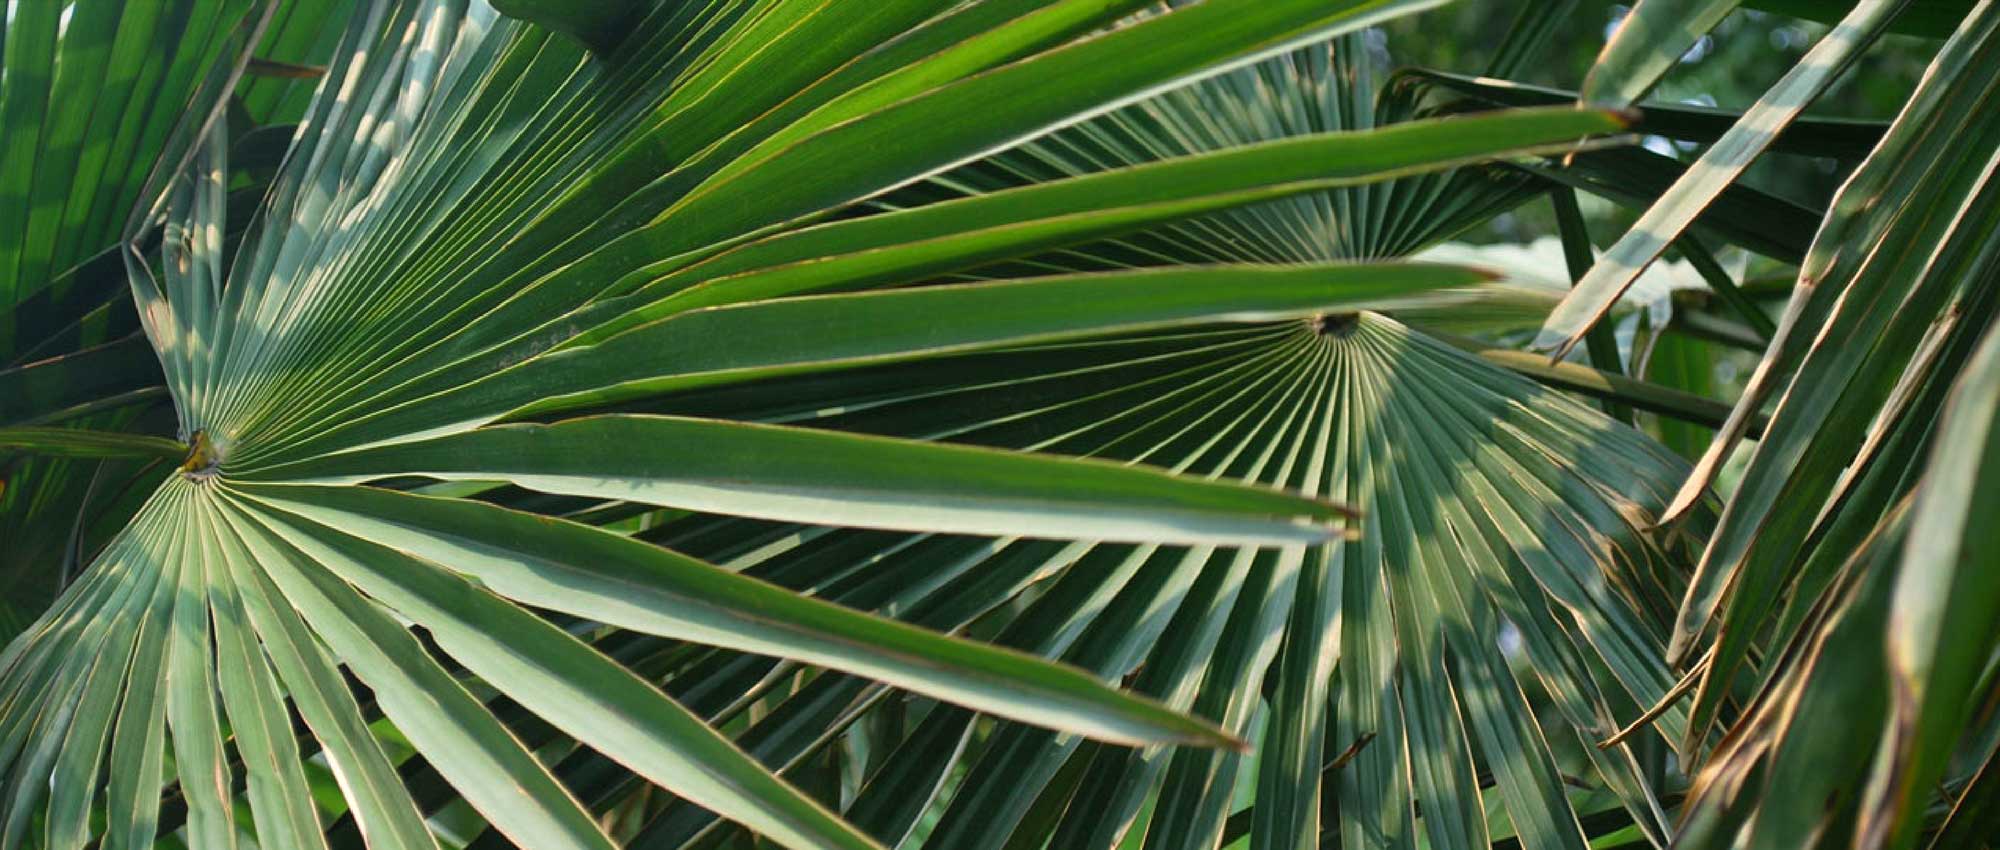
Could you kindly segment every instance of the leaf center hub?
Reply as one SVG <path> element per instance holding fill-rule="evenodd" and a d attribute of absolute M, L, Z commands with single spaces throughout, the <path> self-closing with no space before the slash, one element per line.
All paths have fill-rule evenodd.
<path fill-rule="evenodd" d="M 203 482 L 214 478 L 219 471 L 220 458 L 213 443 L 205 431 L 196 431 L 190 443 L 190 450 L 187 457 L 179 468 L 184 477 L 193 482 Z"/>

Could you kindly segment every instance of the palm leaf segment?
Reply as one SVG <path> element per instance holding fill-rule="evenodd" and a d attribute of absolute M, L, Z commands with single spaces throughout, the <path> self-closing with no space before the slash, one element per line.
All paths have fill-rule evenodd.
<path fill-rule="evenodd" d="M 0 36 L 0 199 L 0 428 L 82 421 L 93 428 L 118 429 L 151 415 L 143 411 L 106 409 L 160 401 L 159 372 L 133 314 L 113 248 L 161 155 L 184 151 L 174 132 L 187 104 L 254 17 L 249 0 L 158 4 L 128 10 L 115 3 L 35 3 L 8 10 Z M 140 478 L 140 464 L 0 456 L 0 537 L 9 541 L 0 564 L 0 635 L 11 637 L 49 603 L 64 573 L 74 574 L 73 551 L 93 551 L 105 542 L 96 524 L 75 519 L 124 501 L 123 516 L 133 508 L 127 489 L 143 494 L 159 476 Z"/>
<path fill-rule="evenodd" d="M 1969 847 L 1991 835 L 1996 768 L 1994 702 L 1995 604 L 1992 534 L 1972 519 L 1993 512 L 1993 427 L 2000 363 L 1994 257 L 2000 248 L 2000 181 L 1995 180 L 2000 117 L 1987 107 L 2000 91 L 2000 6 L 1984 2 L 1965 9 L 1906 105 L 1836 196 L 1803 261 L 1791 300 L 1744 396 L 1684 487 L 1679 501 L 1694 502 L 1765 406 L 1772 411 L 1699 563 L 1672 634 L 1675 655 L 1697 680 L 1682 746 L 1693 769 L 1683 842 L 1688 847 L 1786 847 L 1814 841 L 1888 847 Z"/>
<path fill-rule="evenodd" d="M 657 689 L 560 626 L 578 615 L 633 630 L 814 663 L 1102 742 L 1229 742 L 1218 729 L 1065 668 L 810 601 L 641 542 L 479 503 L 339 484 L 405 473 L 515 480 L 539 489 L 797 521 L 992 535 L 1050 534 L 1196 545 L 1315 542 L 1334 534 L 1346 512 L 1323 501 L 1107 464 L 679 417 L 619 415 L 541 425 L 478 426 L 680 389 L 1211 318 L 1301 315 L 1384 303 L 1481 276 L 1440 266 L 1336 266 L 1052 276 L 1001 285 L 801 298 L 774 265 L 826 233 L 796 229 L 828 211 L 1153 88 L 1428 4 L 1218 1 L 1070 44 L 1123 11 L 1116 3 L 630 4 L 618 18 L 620 38 L 583 46 L 475 3 L 436 1 L 360 5 L 275 181 L 238 244 L 229 233 L 227 122 L 202 122 L 157 202 L 145 197 L 124 240 L 158 249 L 124 256 L 141 320 L 171 390 L 189 455 L 52 609 L 0 655 L 0 846 L 142 846 L 158 831 L 162 787 L 178 785 L 191 845 L 233 846 L 236 804 L 247 801 L 260 844 L 312 848 L 326 841 L 302 756 L 317 751 L 344 797 L 343 816 L 372 847 L 433 846 L 423 807 L 364 718 L 378 709 L 449 784 L 511 841 L 530 847 L 604 847 L 611 839 L 484 701 L 501 693 L 578 743 L 699 804 L 791 846 L 870 847 L 871 839 L 773 776 Z M 950 211 L 835 232 L 845 251 L 892 248 L 932 234 L 907 269 L 853 268 L 849 286 L 908 281 L 996 249 Z M 1539 148 L 1616 126 L 1604 115 L 1559 111 L 1493 121 L 1494 138 L 1421 149 L 1403 170 Z M 1283 150 L 1258 154 L 1275 171 L 1166 198 L 1122 227 L 1297 189 Z M 1107 227 L 1068 197 L 1012 211 L 1041 227 L 1016 252 Z M 942 309 L 993 318 L 941 333 L 918 319 Z M 1094 84 L 1052 97 L 1045 83 L 1087 70 Z M 940 122 L 966 99 L 996 104 L 968 121 Z"/>
<path fill-rule="evenodd" d="M 1253 478 L 1370 506 L 1358 541 L 1296 553 L 1008 542 L 743 526 L 718 518 L 675 522 L 644 535 L 852 605 L 881 607 L 941 629 L 983 623 L 1007 645 L 1060 657 L 1213 719 L 1259 745 L 1259 835 L 1317 835 L 1321 786 L 1342 805 L 1323 827 L 1367 833 L 1401 824 L 1403 838 L 1445 827 L 1431 818 L 1412 824 L 1417 801 L 1444 800 L 1467 832 L 1481 832 L 1479 777 L 1491 771 L 1519 817 L 1550 817 L 1544 835 L 1576 834 L 1552 752 L 1574 759 L 1616 730 L 1611 705 L 1629 715 L 1671 686 L 1656 648 L 1671 613 L 1632 606 L 1629 588 L 1672 582 L 1684 550 L 1664 551 L 1632 528 L 1663 506 L 1680 463 L 1596 412 L 1371 312 L 1322 332 L 1305 323 L 1108 341 L 954 359 L 950 380 L 906 370 L 854 377 L 840 385 L 779 384 L 801 408 L 861 407 L 821 425 L 1164 463 L 1195 473 Z M 945 816 L 924 846 L 1000 846 L 1004 826 L 1078 846 L 1107 846 L 1125 830 L 1142 827 L 1156 847 L 1200 843 L 1222 833 L 1243 757 L 1124 751 L 1020 726 L 987 735 L 963 713 L 933 712 L 910 730 L 909 753 L 959 752 L 972 771 L 951 787 Z M 943 763 L 926 780 L 889 772 L 868 785 L 855 807 L 890 838 L 913 826 L 915 813 L 878 804 L 934 792 L 951 772 Z M 781 417 L 790 412 L 718 398 L 687 398 L 688 409 Z M 1626 749 L 1605 754 L 1601 769 L 1645 800 Z M 1511 667 L 1496 641 L 1518 628 L 1534 672 Z M 773 764 L 793 764 L 819 742 L 795 739 L 766 749 Z M 692 833 L 685 815 L 659 820 L 660 848 Z M 1537 722 L 1523 693 L 1548 694 L 1562 714 Z M 717 668 L 756 680 L 768 666 L 716 661 Z M 1358 741 L 1360 753 L 1336 773 L 1321 770 Z M 1562 468 L 1558 458 L 1588 458 L 1588 473 Z M 1133 821 L 1159 795 L 1151 821 Z M 938 411 L 986 410 L 981 419 Z"/>
<path fill-rule="evenodd" d="M 1089 545 L 890 535 L 689 517 L 641 535 L 851 605 L 883 609 L 934 627 L 996 629 L 999 641 L 1112 676 L 1258 743 L 1255 762 L 1235 753 L 1120 749 L 1021 725 L 987 729 L 966 712 L 876 702 L 836 680 L 800 693 L 746 736 L 766 763 L 803 772 L 826 738 L 785 731 L 850 720 L 858 705 L 898 719 L 885 739 L 903 746 L 859 792 L 847 814 L 882 838 L 933 847 L 1195 847 L 1250 833 L 1251 847 L 1309 847 L 1337 833 L 1350 846 L 1482 847 L 1505 833 L 1488 826 L 1482 797 L 1497 793 L 1526 845 L 1582 846 L 1563 771 L 1594 774 L 1655 837 L 1668 828 L 1647 787 L 1663 776 L 1631 746 L 1595 747 L 1674 685 L 1657 650 L 1672 619 L 1648 594 L 1678 592 L 1691 541 L 1645 532 L 1686 468 L 1661 448 L 1586 406 L 1488 365 L 1375 312 L 1331 311 L 1302 321 L 1122 336 L 717 390 L 696 389 L 627 409 L 796 422 L 846 430 L 1141 461 L 1208 476 L 1258 480 L 1365 507 L 1360 540 L 1294 551 Z M 881 220 L 1004 195 L 1010 187 L 1104 175 L 1132 165 L 1373 124 L 1363 64 L 1346 64 L 1341 44 L 1299 52 L 1164 95 L 1053 134 L 883 200 Z M 1192 263 L 1255 262 L 1272 268 L 1413 250 L 1529 193 L 1516 178 L 1467 172 L 1313 192 L 960 273 L 960 281 Z M 712 822 L 684 806 L 657 816 L 634 846 L 677 847 Z M 729 671 L 748 684 L 781 675 L 768 665 L 726 655 L 682 667 L 698 679 Z M 1256 807 L 1230 817 L 1238 784 L 1255 772 Z M 1501 649 L 1502 632 L 1521 637 L 1518 656 Z M 578 777 L 592 774 L 587 759 L 565 765 Z M 709 698 L 728 717 L 741 706 Z"/>
<path fill-rule="evenodd" d="M 158 361 L 140 329 L 117 250 L 134 203 L 147 196 L 157 164 L 178 162 L 194 135 L 182 129 L 196 104 L 237 69 L 242 45 L 261 26 L 265 35 L 254 55 L 283 61 L 296 70 L 329 56 L 342 28 L 324 23 L 346 0 L 300 0 L 267 13 L 268 3 L 203 1 L 162 3 L 39 3 L 9 16 L 6 61 L 0 70 L 0 113 L 4 113 L 7 182 L 0 195 L 0 428 L 52 426 L 159 432 L 169 417 Z M 100 550 L 167 471 L 160 463 L 12 456 L 0 462 L 0 566 L 0 635 L 15 635 L 79 569 L 78 555 Z M 295 121 L 314 80 L 296 77 L 246 79 L 233 117 L 261 126 Z M 241 138 L 247 185 L 230 195 L 246 211 L 257 193 L 255 162 L 286 135 L 276 128 Z"/>

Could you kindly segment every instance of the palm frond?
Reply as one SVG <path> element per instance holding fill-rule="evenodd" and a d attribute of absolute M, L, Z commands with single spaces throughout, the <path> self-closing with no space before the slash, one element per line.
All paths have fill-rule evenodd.
<path fill-rule="evenodd" d="M 1214 0 L 1077 40 L 1133 3 L 635 3 L 618 33 L 560 34 L 461 0 L 361 3 L 240 240 L 231 240 L 229 121 L 190 121 L 189 149 L 138 204 L 122 261 L 174 402 L 187 458 L 60 600 L 0 656 L 0 839 L 70 847 L 100 840 L 90 812 L 102 803 L 105 847 L 141 843 L 156 831 L 161 788 L 177 780 L 191 836 L 231 844 L 236 763 L 259 841 L 307 848 L 327 843 L 307 767 L 328 764 L 354 829 L 371 846 L 432 846 L 426 808 L 369 722 L 374 710 L 502 837 L 528 847 L 610 847 L 604 825 L 500 715 L 524 710 L 569 749 L 599 754 L 687 801 L 792 847 L 874 847 L 878 842 L 772 772 L 593 639 L 587 623 L 529 611 L 528 604 L 668 639 L 778 655 L 1090 740 L 1120 744 L 1234 744 L 1215 724 L 1062 665 L 815 601 L 604 530 L 461 499 L 396 494 L 413 475 L 507 481 L 555 491 L 812 523 L 1028 537 L 1287 545 L 1227 559 L 1286 588 L 1307 544 L 1338 537 L 1347 511 L 1318 497 L 1271 492 L 1257 463 L 1214 482 L 1095 462 L 704 418 L 561 418 L 585 406 L 1012 346 L 1231 322 L 1268 337 L 1259 320 L 1389 304 L 1482 274 L 1426 265 L 1140 271 L 877 293 L 776 297 L 749 289 L 710 309 L 673 310 L 647 280 L 786 235 L 986 152 L 1175 85 L 1435 3 Z M 1603 113 L 1531 115 L 1485 148 L 1446 144 L 1381 162 L 1376 178 L 1535 150 L 1617 126 Z M 1219 201 L 1212 185 L 1156 197 L 1191 212 L 1281 194 L 1301 179 L 1279 147 L 1242 160 L 1256 174 Z M 1022 226 L 1101 232 L 1118 207 L 1104 202 L 1025 211 Z M 932 273 L 913 268 L 855 285 L 922 284 Z M 437 380 L 484 363 L 492 376 L 456 387 Z M 608 438 L 656 453 L 652 465 L 631 464 Z M 924 322 L 938 309 L 968 310 L 979 322 Z M 651 306 L 660 317 L 630 327 L 622 317 Z"/>
<path fill-rule="evenodd" d="M 1967 16 L 1876 150 L 1842 188 L 1801 272 L 1784 320 L 1742 401 L 1682 491 L 1681 502 L 1707 483 L 1753 411 L 1775 398 L 1776 407 L 1706 550 L 1679 617 L 1673 645 L 1679 658 L 1702 657 L 1686 748 L 1700 768 L 1687 806 L 1688 846 L 1788 846 L 1820 836 L 1870 846 L 1914 846 L 1935 823 L 1928 809 L 1965 811 L 1952 836 L 1979 820 L 1975 775 L 1991 754 L 1992 636 L 1981 547 L 1968 544 L 1963 519 L 1984 504 L 1984 457 L 1994 318 L 1995 124 L 1991 111 L 1970 105 L 1992 98 L 1999 9 L 1987 2 Z"/>
<path fill-rule="evenodd" d="M 1206 846 L 1225 834 L 1239 780 L 1255 773 L 1259 803 L 1243 830 L 1254 846 L 1317 846 L 1323 831 L 1350 843 L 1482 847 L 1495 838 L 1483 801 L 1495 795 L 1526 843 L 1580 847 L 1584 839 L 1564 777 L 1575 759 L 1656 838 L 1669 832 L 1651 789 L 1663 776 L 1633 745 L 1595 746 L 1675 685 L 1657 646 L 1672 614 L 1648 595 L 1681 586 L 1693 539 L 1649 530 L 1684 467 L 1660 446 L 1582 405 L 1373 312 L 1333 311 L 1301 322 L 1124 335 L 712 389 L 692 387 L 613 409 L 768 421 L 1151 463 L 1202 476 L 1259 480 L 1355 504 L 1365 512 L 1358 541 L 1299 550 L 1043 545 L 1030 541 L 895 536 L 778 525 L 751 532 L 718 517 L 679 518 L 643 535 L 850 605 L 895 612 L 935 628 L 996 630 L 1000 642 L 1114 677 L 1257 743 L 1255 757 L 1153 748 L 1128 751 L 1021 725 L 988 726 L 966 712 L 802 690 L 745 733 L 769 765 L 801 775 L 826 739 L 783 732 L 865 714 L 910 717 L 870 741 L 897 749 L 845 810 L 885 843 L 935 847 Z M 891 196 L 851 227 L 1149 168 L 1375 124 L 1368 80 L 1340 62 L 1344 42 L 1294 53 L 1090 120 Z M 1123 234 L 1016 261 L 968 268 L 949 279 L 983 281 L 1221 262 L 1290 269 L 1413 249 L 1535 192 L 1523 178 L 1469 173 L 1328 188 Z M 639 832 L 634 846 L 671 847 L 718 834 L 712 819 L 672 806 Z M 770 683 L 784 671 L 723 655 L 696 670 Z M 947 763 L 907 764 L 916 752 L 952 754 Z M 1514 655 L 1500 648 L 1501 632 L 1521 637 Z M 915 572 L 938 562 L 952 565 L 943 576 Z M 716 699 L 722 717 L 745 704 Z"/>

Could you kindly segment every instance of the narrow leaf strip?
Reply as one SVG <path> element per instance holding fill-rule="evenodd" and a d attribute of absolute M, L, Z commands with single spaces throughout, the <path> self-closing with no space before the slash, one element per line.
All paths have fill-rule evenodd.
<path fill-rule="evenodd" d="M 285 522 L 259 515 L 267 530 L 327 570 L 424 627 L 446 652 L 488 683 L 564 731 L 689 800 L 738 821 L 790 847 L 844 850 L 880 850 L 877 844 L 752 760 L 725 738 L 649 684 L 558 627 L 435 566 L 311 522 Z"/>
<path fill-rule="evenodd" d="M 170 439 L 134 434 L 51 427 L 22 426 L 0 429 L 0 455 L 17 452 L 51 456 L 88 458 L 105 457 L 153 457 L 179 460 L 187 455 L 188 447 Z"/>
<path fill-rule="evenodd" d="M 1179 742 L 1215 746 L 1236 743 L 1209 724 L 1183 716 L 1152 701 L 1119 692 L 1079 670 L 1013 651 L 950 637 L 814 599 L 639 541 L 578 524 L 517 512 L 479 502 L 419 496 L 369 488 L 301 485 L 240 485 L 243 492 L 263 504 L 439 564 L 470 577 L 499 594 L 536 607 L 567 612 L 646 633 L 812 663 L 876 679 L 990 713 L 1124 744 Z"/>
<path fill-rule="evenodd" d="M 1561 357 L 1601 319 L 1639 274 L 1687 229 L 1688 225 L 1769 146 L 1779 133 L 1878 36 L 1904 0 L 1864 0 L 1826 36 L 1681 177 L 1599 261 L 1554 311 L 1534 344 Z"/>
<path fill-rule="evenodd" d="M 2000 544 L 1988 523 L 2000 507 L 2000 383 L 2000 334 L 1989 331 L 1949 403 L 1916 501 L 1899 576 L 1894 585 L 1886 642 L 1893 708 L 1883 731 L 1884 749 L 1858 830 L 1868 846 L 1909 846 L 1924 821 L 1926 805 L 1979 698 L 1977 687 L 1990 659 L 2000 617 Z"/>
<path fill-rule="evenodd" d="M 661 303 L 675 312 L 702 306 L 921 277 L 1231 207 L 1457 166 L 1501 156 L 1551 152 L 1547 147 L 1621 129 L 1626 119 L 1613 112 L 1542 108 L 1422 121 L 1361 132 L 1318 134 L 1176 158 L 795 231 L 738 249 L 651 283 L 645 291 L 673 292 L 698 281 L 696 290 Z M 623 320 L 637 325 L 650 309 Z"/>
<path fill-rule="evenodd" d="M 410 632 L 380 607 L 276 537 L 243 511 L 231 508 L 224 513 L 225 522 L 258 561 L 242 569 L 261 569 L 328 647 L 371 690 L 384 713 L 424 756 L 497 830 L 519 845 L 556 850 L 609 850 L 615 846 L 549 772 L 463 685 L 446 672 Z M 228 581 L 217 584 L 233 599 Z M 297 766 L 297 756 L 276 763 Z"/>
<path fill-rule="evenodd" d="M 1648 91 L 1704 36 L 1740 4 L 1741 0 L 1641 0 L 1628 11 L 1586 77 L 1581 93 L 1583 103 L 1621 108 L 1633 104 Z"/>
<path fill-rule="evenodd" d="M 1099 114 L 1191 78 L 1217 73 L 1320 39 L 1441 4 L 1441 0 L 1214 0 L 1176 10 L 925 92 L 794 142 L 782 137 L 748 152 L 699 186 L 656 220 L 674 219 L 709 232 L 745 232 L 862 199 L 1057 127 Z M 894 166 L 868 154 L 884 149 L 898 150 Z M 756 206 L 739 203 L 745 196 L 762 199 Z"/>
<path fill-rule="evenodd" d="M 708 512 L 826 525 L 951 533 L 1147 542 L 1244 545 L 1318 542 L 1336 535 L 1335 522 L 1351 514 L 1344 508 L 1259 487 L 1172 477 L 1163 471 L 1104 462 L 796 428 L 667 416 L 605 415 L 555 423 L 509 425 L 319 458 L 264 470 L 255 477 L 266 480 L 350 483 L 409 473 L 451 480 L 507 480 L 542 491 L 636 501 Z"/>
<path fill-rule="evenodd" d="M 1409 263 L 1323 264 L 1280 267 L 1214 266 L 1055 276 L 1025 280 L 771 300 L 679 314 L 632 329 L 596 345 L 560 350 L 496 372 L 471 383 L 339 426 L 302 445 L 265 452 L 296 459 L 345 448 L 470 429 L 513 413 L 524 415 L 603 405 L 675 389 L 913 358 L 964 350 L 1205 322 L 1270 320 L 1328 311 L 1392 306 L 1431 290 L 1472 285 L 1492 279 L 1488 273 L 1458 267 Z M 253 448 L 228 468 L 248 472 L 267 461 Z"/>

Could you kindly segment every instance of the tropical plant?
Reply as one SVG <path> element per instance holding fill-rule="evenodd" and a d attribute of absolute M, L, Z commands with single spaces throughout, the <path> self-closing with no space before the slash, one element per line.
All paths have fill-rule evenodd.
<path fill-rule="evenodd" d="M 2000 344 L 1993 341 L 1994 4 L 1864 0 L 1748 111 L 1634 102 L 1737 3 L 1640 2 L 1576 93 L 1505 82 L 1528 68 L 1580 4 L 1524 4 L 1485 68 L 1381 72 L 1367 28 L 1443 0 L 907 0 L 116 2 L 19 2 L 0 33 L 0 267 L 13 270 L 0 376 L 0 581 L 22 589 L 0 666 L 0 847 L 1071 847 L 1904 846 L 1977 846 L 1994 832 L 1996 564 L 1976 519 L 1991 510 Z M 1513 285 L 1492 269 L 1402 259 L 1543 199 L 1558 226 L 1567 294 Z M 1949 39 L 1893 124 L 1801 116 L 1861 53 L 1892 28 Z M 1764 151 L 1859 163 L 1826 212 L 1742 181 Z M 1624 290 L 1669 249 L 1707 286 L 1634 302 Z M 1638 212 L 1631 231 L 1596 258 L 1583 193 Z M 1734 404 L 1714 400 L 1716 364 L 1764 358 Z M 1738 277 L 1756 267 L 1800 266 L 1793 292 Z M 1695 145 L 1690 164 L 1630 134 Z"/>
<path fill-rule="evenodd" d="M 7 154 L 5 203 L 0 203 L 0 269 L 0 427 L 65 425 L 104 430 L 171 431 L 160 367 L 139 326 L 116 247 L 136 203 L 154 191 L 148 182 L 165 163 L 176 162 L 187 151 L 187 104 L 207 100 L 241 70 L 241 45 L 261 28 L 258 56 L 295 60 L 281 64 L 262 58 L 243 77 L 229 117 L 240 133 L 230 201 L 248 207 L 268 179 L 264 172 L 282 149 L 310 91 L 309 64 L 331 54 L 323 20 L 342 11 L 347 3 L 297 2 L 253 16 L 254 2 L 155 4 L 121 13 L 117 3 L 34 4 L 8 10 L 14 57 L 4 66 Z M 42 610 L 90 552 L 99 550 L 167 470 L 159 462 L 17 456 L 0 459 L 0 525 L 8 544 L 0 554 L 0 633 L 10 637 Z"/>
<path fill-rule="evenodd" d="M 1694 771 L 1680 843 L 1686 846 L 1797 847 L 1806 836 L 1859 846 L 1976 846 L 1992 838 L 1996 636 L 1991 536 L 1969 524 L 1992 504 L 1988 429 L 1993 417 L 1995 207 L 2000 118 L 1985 105 L 1995 93 L 2000 10 L 1992 4 L 1860 3 L 1807 58 L 1697 162 L 1583 280 L 1569 301 L 1587 309 L 1705 204 L 1714 186 L 1783 131 L 1788 120 L 1856 51 L 1898 19 L 1953 6 L 1956 25 L 1908 102 L 1834 198 L 1798 270 L 1798 282 L 1742 400 L 1676 499 L 1677 507 L 1694 503 L 1767 398 L 1777 402 L 1703 552 L 1668 650 L 1687 671 L 1694 698 L 1682 747 Z M 1572 334 L 1584 309 L 1557 310 L 1546 330 L 1548 340 Z"/>

